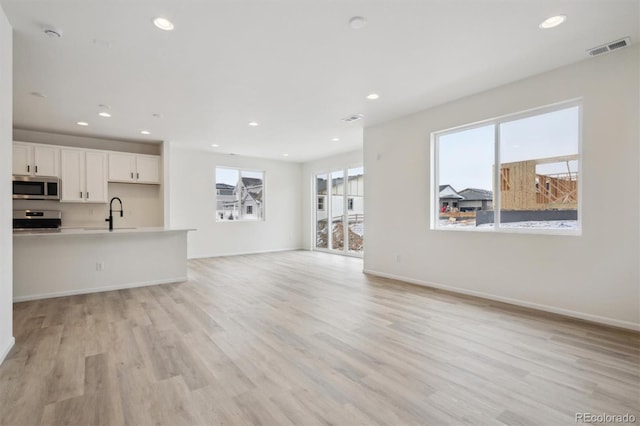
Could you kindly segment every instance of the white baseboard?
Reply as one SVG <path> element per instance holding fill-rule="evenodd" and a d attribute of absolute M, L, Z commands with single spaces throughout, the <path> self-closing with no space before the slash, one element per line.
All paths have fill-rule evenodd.
<path fill-rule="evenodd" d="M 125 289 L 172 283 L 187 281 L 187 276 L 173 278 L 126 284 L 102 287 L 72 290 L 57 292 L 36 294 L 16 297 L 13 298 L 13 303 L 35 300 L 59 297 L 75 295 L 101 292 Z"/>
<path fill-rule="evenodd" d="M 11 337 L 6 347 L 0 353 L 0 363 L 1 365 L 4 361 L 10 350 L 11 350 L 15 343 L 15 338 Z"/>
<path fill-rule="evenodd" d="M 540 304 L 496 295 L 488 293 L 459 288 L 440 284 L 427 282 L 420 280 L 404 277 L 368 269 L 364 269 L 364 273 L 376 276 L 393 279 L 426 287 L 439 289 L 461 294 L 473 296 L 481 298 L 529 308 L 584 320 L 596 323 L 603 324 L 635 331 L 640 331 L 640 324 L 597 315 L 570 310 L 558 307 Z"/>
<path fill-rule="evenodd" d="M 273 249 L 258 251 L 235 252 L 223 253 L 208 254 L 200 255 L 189 256 L 188 259 L 198 259 L 220 257 L 235 256 L 257 254 L 273 253 L 289 251 L 305 250 L 299 247 L 294 248 L 289 248 Z"/>

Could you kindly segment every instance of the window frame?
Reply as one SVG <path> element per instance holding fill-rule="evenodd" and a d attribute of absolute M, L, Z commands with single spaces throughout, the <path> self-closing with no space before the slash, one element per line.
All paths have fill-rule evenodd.
<path fill-rule="evenodd" d="M 215 205 L 216 209 L 215 214 L 216 223 L 232 223 L 236 222 L 240 223 L 255 222 L 266 222 L 266 198 L 267 172 L 263 169 L 255 169 L 251 168 L 216 165 L 214 172 Z M 220 220 L 217 209 L 218 199 L 219 195 L 217 187 L 218 182 L 217 179 L 217 169 L 234 170 L 238 172 L 238 176 L 241 180 L 243 172 L 260 173 L 262 174 L 262 201 L 261 205 L 262 209 L 262 214 L 260 218 L 252 219 L 245 218 L 243 217 L 249 213 L 244 212 L 242 207 L 248 207 L 245 205 L 238 208 L 241 218 L 234 218 L 234 220 Z"/>
<path fill-rule="evenodd" d="M 338 166 L 319 169 L 311 172 L 311 198 L 314 208 L 312 214 L 312 222 L 310 238 L 311 244 L 310 250 L 351 257 L 363 258 L 364 254 L 364 250 L 359 252 L 349 250 L 346 244 L 342 250 L 332 249 L 332 233 L 329 231 L 330 236 L 327 240 L 327 247 L 317 247 L 317 233 L 318 211 L 326 211 L 329 216 L 333 210 L 332 192 L 329 188 L 331 187 L 332 173 L 340 171 L 344 172 L 345 181 L 348 181 L 349 170 L 363 168 L 363 176 L 365 175 L 363 163 L 357 163 L 349 163 L 345 166 Z M 318 205 L 317 200 L 319 196 L 317 193 L 317 177 L 322 175 L 326 176 L 327 188 L 327 194 L 323 195 L 324 199 L 324 210 L 317 210 Z M 342 195 L 335 195 L 343 197 L 345 210 L 345 217 L 348 216 L 347 204 L 346 200 L 351 197 L 348 193 L 348 185 L 345 185 Z"/>
<path fill-rule="evenodd" d="M 514 113 L 507 114 L 484 120 L 448 128 L 440 131 L 430 132 L 430 177 L 431 181 L 429 203 L 430 230 L 435 231 L 507 233 L 539 235 L 547 235 L 578 236 L 582 235 L 583 175 L 583 98 L 576 98 L 529 109 Z M 494 226 L 483 228 L 471 227 L 467 228 L 439 227 L 439 154 L 438 141 L 440 137 L 463 131 L 470 130 L 491 125 L 494 126 L 494 164 L 501 165 L 500 152 L 500 125 L 511 122 L 558 111 L 568 109 L 578 107 L 578 156 L 579 172 L 577 178 L 577 228 L 565 230 L 559 229 L 517 228 L 501 226 L 500 215 L 501 209 L 500 188 L 495 187 L 501 183 L 501 167 L 494 167 L 493 174 L 493 191 L 495 203 L 494 216 Z"/>

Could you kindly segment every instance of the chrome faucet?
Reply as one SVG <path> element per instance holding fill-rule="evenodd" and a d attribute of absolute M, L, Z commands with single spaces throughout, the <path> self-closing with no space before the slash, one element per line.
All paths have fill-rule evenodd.
<path fill-rule="evenodd" d="M 123 217 L 123 207 L 121 199 L 118 197 L 114 197 L 110 200 L 109 217 L 104 220 L 109 223 L 109 231 L 113 231 L 113 209 L 112 205 L 115 199 L 116 200 L 120 203 L 120 217 Z"/>

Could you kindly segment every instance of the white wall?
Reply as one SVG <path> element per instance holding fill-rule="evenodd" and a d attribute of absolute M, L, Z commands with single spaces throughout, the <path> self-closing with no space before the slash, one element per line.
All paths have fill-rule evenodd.
<path fill-rule="evenodd" d="M 363 150 L 354 151 L 309 162 L 303 164 L 302 169 L 301 181 L 302 185 L 302 213 L 303 217 L 302 228 L 302 245 L 303 249 L 312 250 L 315 239 L 313 235 L 314 231 L 314 213 L 315 203 L 313 189 L 314 185 L 313 178 L 316 173 L 333 171 L 351 167 L 363 166 Z M 367 170 L 365 168 L 364 172 L 366 181 Z M 365 238 L 365 250 L 367 243 Z M 365 194 L 365 203 L 367 202 Z"/>
<path fill-rule="evenodd" d="M 11 199 L 12 121 L 12 29 L 0 5 L 0 199 L 7 200 Z M 0 206 L 0 363 L 4 359 L 14 342 L 13 334 L 12 311 L 12 218 L 11 203 L 2 202 Z"/>
<path fill-rule="evenodd" d="M 218 154 L 201 151 L 179 148 L 170 143 L 169 195 L 169 208 L 170 226 L 174 228 L 192 228 L 197 230 L 188 234 L 188 258 L 206 257 L 295 249 L 301 249 L 301 165 L 296 163 Z M 252 222 L 234 221 L 216 222 L 215 175 L 216 166 L 221 166 L 265 171 L 265 220 Z"/>
<path fill-rule="evenodd" d="M 639 162 L 639 51 L 637 46 L 588 60 L 421 112 L 365 130 L 364 151 L 366 198 L 366 233 L 365 270 L 378 274 L 548 310 L 629 328 L 640 329 L 640 276 L 638 268 L 640 224 L 638 193 L 640 189 Z M 431 132 L 579 97 L 583 97 L 582 218 L 582 236 L 561 236 L 429 230 L 430 159 L 429 142 Z M 613 210 L 609 200 L 622 200 Z M 402 218 L 397 213 L 398 205 L 404 206 Z"/>

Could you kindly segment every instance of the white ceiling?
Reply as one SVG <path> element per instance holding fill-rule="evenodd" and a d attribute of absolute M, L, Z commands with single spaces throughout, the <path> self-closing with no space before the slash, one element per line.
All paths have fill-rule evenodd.
<path fill-rule="evenodd" d="M 270 158 L 305 161 L 362 147 L 362 128 L 589 57 L 584 50 L 626 36 L 638 42 L 638 0 L 583 0 L 561 1 L 529 0 L 239 0 L 0 0 L 14 30 L 14 121 L 15 127 L 132 140 L 164 140 L 212 151 Z M 558 14 L 568 15 L 566 23 L 554 29 L 542 30 L 537 27 L 545 18 Z M 151 22 L 156 15 L 168 18 L 176 25 L 173 32 L 159 31 Z M 350 28 L 347 21 L 357 15 L 365 17 L 367 25 L 358 31 Z M 63 31 L 61 39 L 48 38 L 42 31 L 47 25 Z M 340 118 L 356 113 L 366 114 L 364 120 L 344 124 Z M 98 104 L 109 104 L 112 118 L 98 117 Z M 371 102 L 364 97 L 371 92 L 380 93 L 380 99 Z M 89 121 L 90 127 L 78 127 L 76 121 Z M 139 134 L 142 128 L 153 132 L 149 137 Z M 259 127 L 248 127 L 248 121 L 259 121 Z M 47 98 L 38 98 L 29 93 L 42 92 Z"/>

